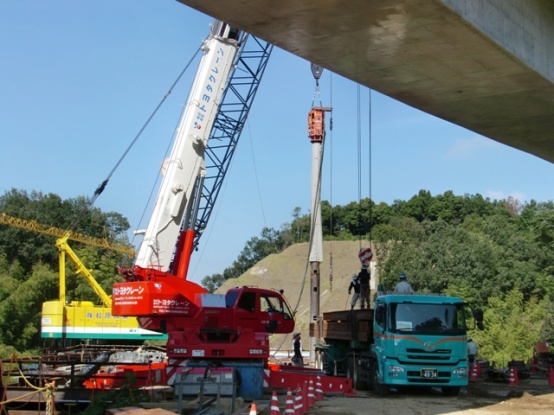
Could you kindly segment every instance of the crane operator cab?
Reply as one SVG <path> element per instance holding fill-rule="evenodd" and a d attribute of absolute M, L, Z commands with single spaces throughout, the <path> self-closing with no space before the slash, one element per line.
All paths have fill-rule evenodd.
<path fill-rule="evenodd" d="M 272 290 L 249 287 L 241 287 L 231 289 L 225 294 L 226 308 L 234 308 L 235 320 L 237 324 L 243 324 L 247 323 L 251 327 L 257 327 L 254 331 L 263 331 L 273 333 L 291 333 L 294 329 L 294 321 L 291 310 L 281 292 Z"/>

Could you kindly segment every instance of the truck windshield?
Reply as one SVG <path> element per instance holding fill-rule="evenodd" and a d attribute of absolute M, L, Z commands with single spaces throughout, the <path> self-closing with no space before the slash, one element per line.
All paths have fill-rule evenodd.
<path fill-rule="evenodd" d="M 464 309 L 462 304 L 428 304 L 406 303 L 395 303 L 391 305 L 391 331 L 395 332 L 429 334 L 466 334 L 466 329 L 465 316 Z"/>

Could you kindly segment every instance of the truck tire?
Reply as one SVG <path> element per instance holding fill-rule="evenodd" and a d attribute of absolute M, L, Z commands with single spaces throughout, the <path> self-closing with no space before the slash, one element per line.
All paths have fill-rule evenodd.
<path fill-rule="evenodd" d="M 360 374 L 360 367 L 355 367 L 356 363 L 356 359 L 351 356 L 347 357 L 347 378 L 352 379 L 352 385 L 355 390 L 367 390 L 368 386 L 367 382 L 360 379 L 359 372 Z"/>
<path fill-rule="evenodd" d="M 390 387 L 381 383 L 379 379 L 379 375 L 377 362 L 373 362 L 371 370 L 371 374 L 373 393 L 380 397 L 384 397 L 388 395 L 390 391 Z"/>
<path fill-rule="evenodd" d="M 448 396 L 458 396 L 458 395 L 460 391 L 460 387 L 448 387 L 442 386 L 444 387 L 441 387 L 443 395 Z"/>

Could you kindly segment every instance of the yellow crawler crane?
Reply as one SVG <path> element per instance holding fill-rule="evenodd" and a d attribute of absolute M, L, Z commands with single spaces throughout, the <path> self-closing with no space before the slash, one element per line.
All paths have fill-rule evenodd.
<path fill-rule="evenodd" d="M 98 247 L 113 250 L 134 257 L 134 248 L 128 245 L 114 244 L 105 239 L 96 238 L 65 230 L 54 227 L 44 225 L 32 220 L 27 220 L 0 213 L 0 224 L 8 225 L 26 230 L 57 237 L 56 246 L 59 252 L 59 299 L 43 303 L 41 323 L 41 337 L 50 339 L 111 340 L 165 340 L 166 336 L 158 332 L 142 329 L 135 317 L 123 317 L 113 316 L 111 310 L 112 302 L 111 298 L 98 283 L 92 274 L 69 245 L 67 240 L 72 240 Z M 97 305 L 90 301 L 66 301 L 66 258 L 70 259 L 76 270 L 76 274 L 83 277 L 99 297 L 103 304 Z"/>

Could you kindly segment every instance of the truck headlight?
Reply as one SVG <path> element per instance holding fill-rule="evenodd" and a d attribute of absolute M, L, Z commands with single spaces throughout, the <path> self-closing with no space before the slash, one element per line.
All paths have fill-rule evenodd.
<path fill-rule="evenodd" d="M 403 367 L 399 366 L 389 365 L 388 368 L 388 372 L 392 374 L 393 373 L 404 373 L 405 371 L 405 369 Z"/>
<path fill-rule="evenodd" d="M 453 373 L 459 375 L 467 375 L 467 367 L 461 367 L 454 370 Z"/>

